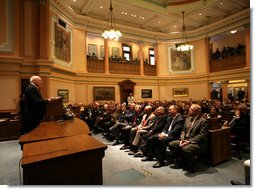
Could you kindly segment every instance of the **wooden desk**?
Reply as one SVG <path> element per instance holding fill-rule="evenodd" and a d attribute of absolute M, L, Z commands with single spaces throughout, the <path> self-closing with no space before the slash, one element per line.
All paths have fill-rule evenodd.
<path fill-rule="evenodd" d="M 0 118 L 0 141 L 5 140 L 18 139 L 20 135 L 20 123 L 19 119 L 2 118 Z"/>
<path fill-rule="evenodd" d="M 222 127 L 221 129 L 213 130 L 209 130 L 209 144 L 210 156 L 210 160 L 212 165 L 215 165 L 230 159 L 231 157 L 231 145 L 230 128 L 228 127 Z"/>
<path fill-rule="evenodd" d="M 78 118 L 74 118 L 73 120 L 64 120 L 64 122 L 52 121 L 48 121 L 40 123 L 40 125 L 32 131 L 30 133 L 23 135 L 19 138 L 19 142 L 22 146 L 25 143 L 27 143 L 45 140 L 60 138 L 84 134 L 88 134 L 89 132 L 89 128 L 85 122 Z"/>
<path fill-rule="evenodd" d="M 43 122 L 35 129 L 29 133 L 20 137 L 19 142 L 23 147 L 23 152 L 21 164 L 23 168 L 23 184 L 28 185 L 32 184 L 36 185 L 45 184 L 45 185 L 56 184 L 60 185 L 69 184 L 75 185 L 76 184 L 98 185 L 102 184 L 102 159 L 104 156 L 104 151 L 107 147 L 107 146 L 88 135 L 89 131 L 89 128 L 85 122 L 75 117 L 73 120 L 66 120 L 62 122 L 53 121 Z"/>
<path fill-rule="evenodd" d="M 67 137 L 24 144 L 22 160 L 23 174 L 23 185 L 50 185 L 54 184 L 59 185 L 66 185 L 64 184 L 73 185 L 102 185 L 102 159 L 104 156 L 104 150 L 108 147 L 85 133 L 84 135 L 80 135 Z"/>

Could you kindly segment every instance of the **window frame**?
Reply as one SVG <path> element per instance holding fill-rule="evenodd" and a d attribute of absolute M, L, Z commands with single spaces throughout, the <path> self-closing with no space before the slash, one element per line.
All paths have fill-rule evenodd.
<path fill-rule="evenodd" d="M 155 57 L 155 49 L 153 48 L 148 48 L 149 61 L 149 65 L 156 65 Z M 155 58 L 154 59 L 154 64 L 151 64 L 151 57 Z M 153 51 L 154 53 L 153 55 L 149 53 L 151 52 L 149 51 Z"/>
<path fill-rule="evenodd" d="M 129 54 L 129 58 L 130 60 L 129 61 L 132 61 L 133 60 L 132 53 L 132 45 L 127 44 L 123 43 L 122 44 L 122 56 L 124 60 L 125 58 L 124 54 L 125 56 L 125 54 Z M 129 47 L 130 49 L 130 51 L 124 51 L 124 47 Z M 125 60 L 127 61 L 129 60 Z"/>

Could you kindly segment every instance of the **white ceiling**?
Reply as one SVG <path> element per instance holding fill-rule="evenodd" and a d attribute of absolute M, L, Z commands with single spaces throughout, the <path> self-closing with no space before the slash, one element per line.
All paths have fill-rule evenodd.
<path fill-rule="evenodd" d="M 112 0 L 113 11 L 116 24 L 122 24 L 137 28 L 145 29 L 151 31 L 167 33 L 171 33 L 180 32 L 182 29 L 182 11 L 185 11 L 185 22 L 186 30 L 189 31 L 195 30 L 203 26 L 213 23 L 231 15 L 239 12 L 250 7 L 250 0 Z M 109 12 L 110 0 L 66 0 L 60 2 L 65 4 L 65 6 L 69 6 L 78 14 L 101 20 L 107 21 L 109 16 Z"/>

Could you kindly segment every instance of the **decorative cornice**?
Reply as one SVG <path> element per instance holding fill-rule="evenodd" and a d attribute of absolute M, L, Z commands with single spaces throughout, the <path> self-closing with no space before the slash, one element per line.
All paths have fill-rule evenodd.
<path fill-rule="evenodd" d="M 249 8 L 215 22 L 199 28 L 196 30 L 186 32 L 188 41 L 192 41 L 197 40 L 202 38 L 211 36 L 237 27 L 245 25 L 250 23 L 250 10 Z M 60 15 L 66 19 L 71 25 L 78 28 L 85 29 L 85 27 L 88 32 L 92 32 L 100 34 L 107 26 L 107 21 L 98 20 L 87 16 L 80 15 L 71 10 L 67 7 L 62 4 L 60 0 L 50 0 L 50 10 L 57 15 L 61 14 Z M 123 38 L 138 40 L 155 43 L 156 42 L 171 42 L 175 43 L 179 41 L 182 37 L 182 33 L 175 34 L 151 31 L 119 24 L 117 25 L 123 34 Z"/>

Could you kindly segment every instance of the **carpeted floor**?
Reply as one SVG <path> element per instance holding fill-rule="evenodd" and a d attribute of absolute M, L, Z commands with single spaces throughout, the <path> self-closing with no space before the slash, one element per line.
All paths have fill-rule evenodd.
<path fill-rule="evenodd" d="M 159 168 L 153 168 L 152 165 L 157 161 L 142 162 L 140 158 L 135 157 L 131 156 L 124 150 L 118 150 L 123 145 L 112 146 L 113 142 L 110 142 L 106 140 L 100 135 L 93 136 L 100 141 L 108 145 L 103 162 L 103 181 L 104 185 L 114 185 L 137 186 L 206 186 L 231 186 L 230 181 L 232 180 L 236 180 L 244 183 L 244 169 L 243 164 L 244 160 L 249 158 L 249 154 L 242 154 L 243 158 L 244 159 L 240 160 L 234 157 L 230 160 L 214 167 L 209 167 L 208 165 L 198 162 L 198 171 L 194 173 L 190 173 L 185 171 L 181 169 L 173 169 L 171 165 L 166 166 Z"/>
<path fill-rule="evenodd" d="M 108 145 L 103 162 L 103 185 L 108 186 L 182 186 L 231 186 L 230 181 L 235 180 L 244 183 L 244 171 L 243 164 L 244 160 L 248 159 L 250 155 L 246 154 L 243 154 L 243 159 L 239 160 L 234 157 L 230 160 L 214 167 L 209 167 L 202 163 L 198 163 L 199 171 L 194 173 L 189 173 L 180 169 L 174 169 L 170 166 L 166 166 L 159 168 L 153 168 L 152 166 L 156 161 L 143 162 L 138 158 L 131 156 L 124 150 L 118 150 L 123 145 L 111 146 L 113 142 L 109 142 L 103 138 L 100 134 L 96 135 L 93 135 L 94 138 Z M 22 177 L 22 170 L 19 166 L 19 162 L 22 152 L 18 143 L 18 140 L 13 140 L 11 141 L 6 141 L 0 142 L 0 185 L 8 185 L 15 186 L 20 184 L 20 173 Z M 19 174 L 19 169 L 21 170 Z"/>

